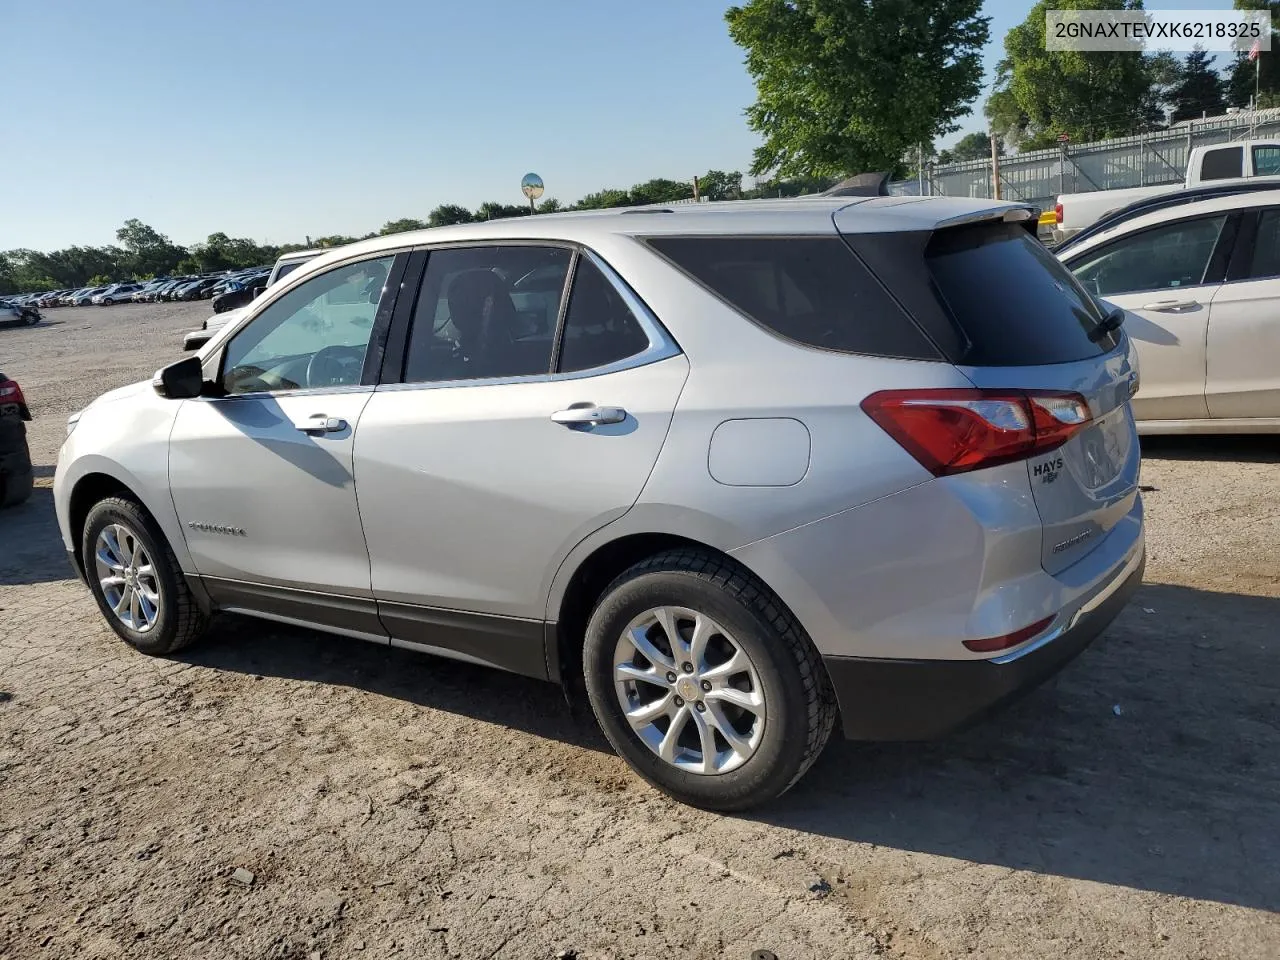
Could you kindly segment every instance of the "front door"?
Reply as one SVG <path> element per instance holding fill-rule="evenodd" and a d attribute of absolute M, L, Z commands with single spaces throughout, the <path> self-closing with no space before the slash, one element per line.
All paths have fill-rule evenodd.
<path fill-rule="evenodd" d="M 364 368 L 393 256 L 341 265 L 311 278 L 275 297 L 224 346 L 219 377 L 224 396 L 185 401 L 176 419 L 170 442 L 170 478 L 174 501 L 196 567 L 220 603 L 284 615 L 307 608 L 296 591 L 370 597 L 369 568 L 353 479 L 353 439 L 374 388 Z M 370 602 L 362 613 L 357 608 L 338 613 L 335 625 L 358 631 L 378 624 Z"/>
<path fill-rule="evenodd" d="M 1223 213 L 1177 221 L 1139 230 L 1068 260 L 1068 267 L 1085 286 L 1108 303 L 1126 310 L 1125 330 L 1135 345 L 1139 359 L 1140 389 L 1132 404 L 1136 420 L 1204 419 L 1210 416 L 1205 398 L 1206 342 L 1211 302 L 1219 289 L 1233 231 L 1227 229 L 1229 214 Z"/>
<path fill-rule="evenodd" d="M 548 585 L 562 558 L 583 538 L 633 506 L 660 452 L 689 365 L 632 293 L 591 257 L 558 247 L 495 246 L 431 251 L 412 327 L 403 384 L 380 386 L 365 409 L 355 450 L 361 509 L 371 559 L 372 584 L 384 625 L 395 640 L 445 649 L 522 672 L 538 674 L 542 665 L 541 629 Z M 562 292 L 571 273 L 573 285 L 561 320 Z"/>

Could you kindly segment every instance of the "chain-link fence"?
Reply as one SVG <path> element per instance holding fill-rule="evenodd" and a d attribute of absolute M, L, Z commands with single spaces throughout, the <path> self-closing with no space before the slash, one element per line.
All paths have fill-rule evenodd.
<path fill-rule="evenodd" d="M 1183 181 L 1190 153 L 1194 147 L 1236 140 L 1280 136 L 1280 108 L 1256 111 L 1243 111 L 1225 116 L 1184 122 L 1165 130 L 1135 136 L 1043 149 L 1000 158 L 999 166 L 1002 198 L 1031 203 L 1043 209 L 1051 209 L 1058 194 L 1164 184 Z M 923 186 L 919 178 L 890 183 L 890 192 L 902 195 L 934 194 L 970 197 L 992 197 L 991 160 L 986 159 L 943 165 L 927 165 Z"/>

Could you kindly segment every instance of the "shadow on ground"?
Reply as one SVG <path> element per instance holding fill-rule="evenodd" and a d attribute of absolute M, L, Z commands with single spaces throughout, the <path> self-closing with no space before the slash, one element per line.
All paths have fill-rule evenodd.
<path fill-rule="evenodd" d="M 1280 908 L 1280 644 L 1273 639 L 1280 601 L 1149 584 L 1105 636 L 1055 680 L 1006 712 L 949 739 L 925 744 L 853 744 L 835 740 L 804 781 L 754 819 L 817 835 L 1274 911 Z M 557 688 L 544 683 L 432 657 L 228 617 L 189 660 L 214 668 L 350 686 L 599 751 L 609 749 L 588 714 L 571 714 Z"/>
<path fill-rule="evenodd" d="M 68 562 L 57 525 L 51 487 L 36 486 L 28 500 L 20 504 L 0 510 L 0 585 L 35 584 L 69 579 L 75 575 Z"/>
<path fill-rule="evenodd" d="M 1221 461 L 1259 463 L 1280 463 L 1280 435 L 1246 435 L 1242 436 L 1200 436 L 1190 437 L 1168 436 L 1148 436 L 1141 439 L 1142 454 L 1149 458 L 1194 461 Z"/>

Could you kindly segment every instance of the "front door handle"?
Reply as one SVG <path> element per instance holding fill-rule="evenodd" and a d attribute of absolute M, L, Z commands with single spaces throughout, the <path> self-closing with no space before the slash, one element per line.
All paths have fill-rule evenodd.
<path fill-rule="evenodd" d="M 347 424 L 345 420 L 335 417 L 328 417 L 324 414 L 314 414 L 306 421 L 294 424 L 295 428 L 301 432 L 309 434 L 334 433 L 339 432 L 347 428 Z"/>
<path fill-rule="evenodd" d="M 1141 309 L 1159 312 L 1174 312 L 1180 310 L 1200 307 L 1199 301 L 1191 299 L 1189 300 L 1165 300 L 1144 304 Z"/>
<path fill-rule="evenodd" d="M 563 410 L 557 411 L 551 414 L 551 421 L 570 426 L 581 425 L 591 426 L 605 424 L 614 424 L 623 422 L 627 416 L 626 410 L 618 407 L 598 406 L 592 404 L 575 405 Z"/>

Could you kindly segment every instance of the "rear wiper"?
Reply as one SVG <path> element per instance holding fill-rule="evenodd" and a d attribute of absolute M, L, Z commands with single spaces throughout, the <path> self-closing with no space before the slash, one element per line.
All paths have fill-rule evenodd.
<path fill-rule="evenodd" d="M 1088 335 L 1090 341 L 1096 343 L 1120 328 L 1124 320 L 1124 309 L 1119 307 L 1113 307 L 1103 318 Z"/>

